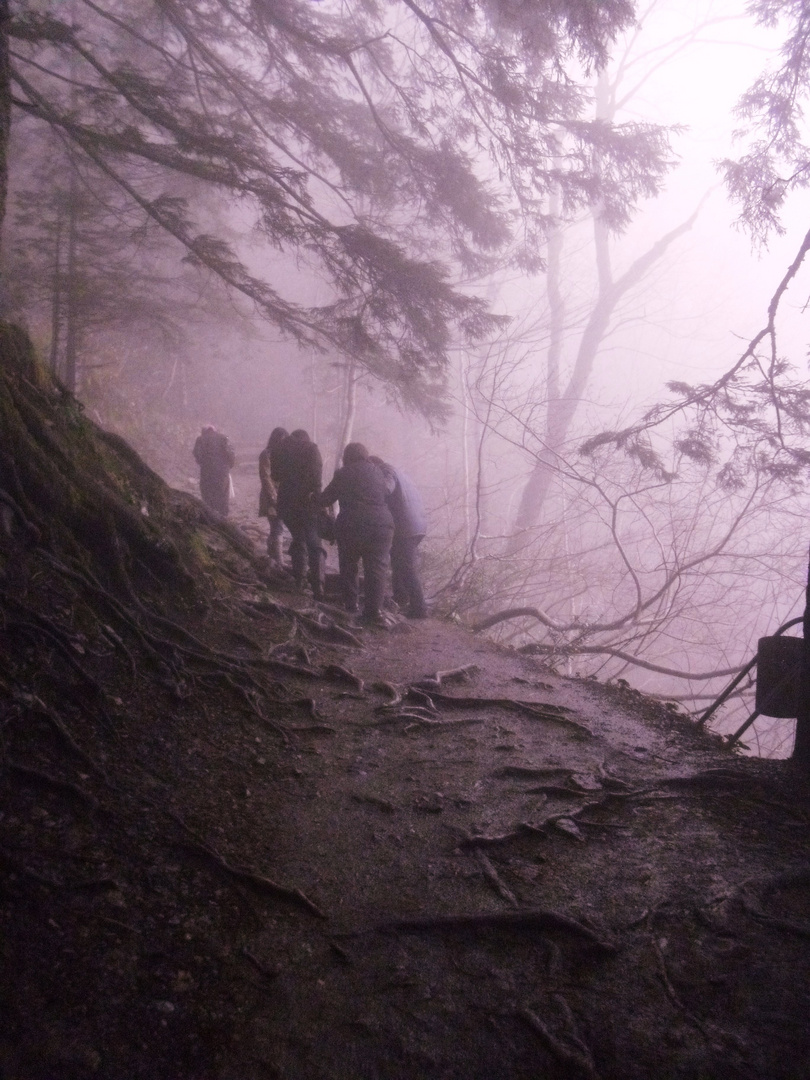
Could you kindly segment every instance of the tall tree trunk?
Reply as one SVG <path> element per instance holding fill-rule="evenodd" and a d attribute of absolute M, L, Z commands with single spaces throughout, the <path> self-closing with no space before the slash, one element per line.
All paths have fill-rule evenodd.
<path fill-rule="evenodd" d="M 356 413 L 356 383 L 357 383 L 355 362 L 351 359 L 346 367 L 341 432 L 335 452 L 335 471 L 342 465 L 342 453 L 346 445 L 351 441 Z"/>
<path fill-rule="evenodd" d="M 54 250 L 54 257 L 52 281 L 50 366 L 54 374 L 58 374 L 59 354 L 61 342 L 62 302 L 63 283 L 62 270 L 62 228 L 63 222 L 61 214 L 57 217 Z"/>
<path fill-rule="evenodd" d="M 552 429 L 556 425 L 557 412 L 560 407 L 560 374 L 565 316 L 565 303 L 561 280 L 563 243 L 563 229 L 558 223 L 549 235 L 547 249 L 546 287 L 549 310 L 549 343 L 546 362 L 546 388 L 545 445 L 535 463 L 523 490 L 506 549 L 508 555 L 516 554 L 526 543 L 526 531 L 538 522 L 552 480 L 554 451 Z M 550 204 L 550 214 L 559 220 L 560 204 L 558 192 L 554 192 Z"/>
<path fill-rule="evenodd" d="M 571 375 L 566 388 L 548 401 L 546 427 L 542 450 L 538 455 L 523 492 L 507 550 L 512 555 L 526 545 L 526 532 L 537 524 L 552 484 L 557 463 L 565 447 L 575 416 L 614 313 L 621 299 L 644 278 L 663 256 L 674 241 L 692 228 L 702 205 L 702 201 L 689 218 L 659 240 L 633 262 L 621 277 L 614 281 L 611 270 L 608 233 L 596 208 L 594 212 L 594 247 L 599 283 L 598 296 L 583 330 Z"/>
<path fill-rule="evenodd" d="M 76 253 L 77 237 L 75 191 L 75 178 L 72 174 L 68 207 L 68 228 L 66 270 L 67 278 L 64 382 L 68 390 L 75 394 L 77 389 L 78 379 L 77 359 L 78 349 L 78 293 L 77 262 Z"/>
<path fill-rule="evenodd" d="M 803 659 L 800 683 L 799 706 L 792 760 L 806 772 L 810 772 L 810 567 L 809 565 L 806 595 L 806 603 L 803 622 Z"/>
<path fill-rule="evenodd" d="M 560 366 L 565 308 L 563 299 L 561 269 L 564 236 L 561 226 L 549 236 L 547 285 L 550 315 L 545 435 L 542 449 L 536 459 L 523 491 L 506 549 L 507 554 L 515 554 L 527 545 L 529 531 L 538 523 L 552 486 L 557 464 L 568 440 L 575 417 L 614 312 L 621 299 L 644 278 L 677 238 L 692 228 L 703 203 L 702 199 L 695 212 L 685 221 L 659 240 L 633 262 L 625 273 L 614 281 L 610 252 L 610 237 L 601 215 L 601 205 L 595 204 L 591 210 L 598 292 L 596 301 L 585 324 L 568 384 L 561 390 Z M 603 70 L 598 76 L 596 90 L 596 119 L 614 120 L 616 111 L 615 95 Z"/>

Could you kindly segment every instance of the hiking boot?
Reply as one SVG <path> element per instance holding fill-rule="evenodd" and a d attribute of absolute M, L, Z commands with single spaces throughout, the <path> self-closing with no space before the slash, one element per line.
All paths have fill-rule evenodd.
<path fill-rule="evenodd" d="M 380 629 L 385 630 L 389 629 L 389 623 L 381 613 L 375 614 L 365 614 L 361 617 L 360 622 L 362 626 L 373 629 Z"/>
<path fill-rule="evenodd" d="M 408 609 L 405 613 L 406 617 L 409 619 L 421 620 L 429 617 L 428 612 L 426 608 L 418 608 L 416 609 Z"/>

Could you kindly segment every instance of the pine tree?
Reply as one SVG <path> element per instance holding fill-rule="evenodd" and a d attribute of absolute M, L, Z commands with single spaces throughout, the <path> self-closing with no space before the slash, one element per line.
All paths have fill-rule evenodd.
<path fill-rule="evenodd" d="M 543 5 L 402 0 L 340 8 L 296 0 L 105 1 L 20 0 L 10 23 L 14 115 L 52 128 L 118 185 L 142 211 L 185 246 L 189 258 L 219 275 L 227 285 L 248 297 L 278 328 L 305 344 L 338 349 L 395 390 L 402 402 L 439 414 L 448 350 L 454 342 L 479 340 L 498 326 L 482 300 L 454 286 L 453 279 L 507 258 L 527 267 L 540 264 L 539 241 L 551 223 L 543 209 L 548 191 L 559 187 L 566 212 L 599 201 L 612 228 L 627 221 L 635 199 L 655 188 L 666 165 L 659 132 L 648 126 L 586 120 L 587 91 L 573 76 L 605 62 L 609 41 L 634 15 L 628 0 L 561 0 Z M 205 232 L 190 203 L 143 184 L 145 175 L 180 173 L 237 198 L 271 249 L 293 258 L 330 285 L 331 301 L 318 307 L 303 305 L 270 276 L 254 271 L 223 239 Z"/>

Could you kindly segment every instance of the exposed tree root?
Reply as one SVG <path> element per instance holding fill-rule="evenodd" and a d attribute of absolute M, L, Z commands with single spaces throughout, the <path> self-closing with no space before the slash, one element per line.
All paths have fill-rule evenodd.
<path fill-rule="evenodd" d="M 440 689 L 445 682 L 468 682 L 474 674 L 480 670 L 477 664 L 471 663 L 458 668 L 442 671 L 438 671 L 432 676 L 421 681 L 417 686 L 430 692 Z"/>
<path fill-rule="evenodd" d="M 580 937 L 603 953 L 612 955 L 617 952 L 617 946 L 578 921 L 550 910 L 540 909 L 529 909 L 520 911 L 485 914 L 464 914 L 400 919 L 380 924 L 375 929 L 382 932 L 422 932 L 512 930 L 520 931 L 529 929 L 562 930 Z"/>
<path fill-rule="evenodd" d="M 100 764 L 80 747 L 57 711 L 49 706 L 38 697 L 32 694 L 17 692 L 12 695 L 13 700 L 35 714 L 45 719 L 57 733 L 74 754 L 107 782 L 106 772 Z"/>
<path fill-rule="evenodd" d="M 484 851 L 479 848 L 476 853 L 478 861 L 482 867 L 485 877 L 492 885 L 497 893 L 515 908 L 519 906 L 517 898 L 505 884 L 498 873 L 496 869 Z"/>
<path fill-rule="evenodd" d="M 279 977 L 280 970 L 276 968 L 270 968 L 265 965 L 249 950 L 244 946 L 241 951 L 243 955 L 258 972 L 266 979 L 271 981 Z"/>
<path fill-rule="evenodd" d="M 97 810 L 99 805 L 98 800 L 90 793 L 85 791 L 76 784 L 51 775 L 45 772 L 14 762 L 8 762 L 9 772 L 24 781 L 45 789 L 54 791 L 61 794 L 67 794 L 87 806 L 93 811 Z"/>
<path fill-rule="evenodd" d="M 546 834 L 543 829 L 526 823 L 520 823 L 516 829 L 508 833 L 490 836 L 483 835 L 462 837 L 458 847 L 464 850 L 503 846 L 525 838 L 529 836 L 541 837 L 545 838 Z"/>
<path fill-rule="evenodd" d="M 411 699 L 432 713 L 437 714 L 438 711 L 432 698 L 429 694 L 413 686 L 407 689 L 406 694 L 407 698 Z"/>
<path fill-rule="evenodd" d="M 330 620 L 325 623 L 299 613 L 298 618 L 302 625 L 312 636 L 318 640 L 362 649 L 363 643 L 357 636 L 347 629 Z"/>
<path fill-rule="evenodd" d="M 388 800 L 370 794 L 360 793 L 354 793 L 351 798 L 356 802 L 374 806 L 390 814 L 396 813 L 398 808 Z"/>
<path fill-rule="evenodd" d="M 598 1080 L 598 1076 L 591 1053 L 578 1037 L 573 1029 L 569 1030 L 568 1037 L 570 1045 L 555 1036 L 534 1012 L 526 1007 L 518 1011 L 518 1016 L 526 1022 L 535 1033 L 539 1035 L 550 1050 L 564 1065 L 573 1069 L 579 1074 L 591 1080 Z M 573 1025 L 573 1018 L 570 1018 L 570 1024 Z"/>
<path fill-rule="evenodd" d="M 588 727 L 562 715 L 566 710 L 558 706 L 522 701 L 518 699 L 500 698 L 459 697 L 430 691 L 431 701 L 450 708 L 489 709 L 497 708 L 518 711 L 535 718 L 571 726 L 590 736 L 593 734 Z M 412 688 L 418 690 L 427 688 L 427 684 L 423 681 Z"/>
<path fill-rule="evenodd" d="M 502 767 L 494 771 L 492 775 L 499 778 L 518 778 L 533 779 L 548 776 L 573 775 L 574 770 L 570 768 L 513 766 Z"/>
<path fill-rule="evenodd" d="M 167 808 L 165 812 L 177 823 L 190 838 L 182 842 L 181 846 L 200 856 L 211 865 L 218 869 L 224 876 L 233 881 L 248 885 L 256 891 L 293 904 L 306 910 L 321 919 L 329 918 L 300 890 L 288 888 L 280 885 L 266 877 L 246 868 L 234 867 L 209 846 L 199 839 L 179 817 Z"/>
<path fill-rule="evenodd" d="M 36 544 L 40 542 L 42 538 L 41 530 L 28 519 L 21 508 L 8 492 L 0 487 L 0 502 L 11 510 L 26 533 L 28 539 L 31 543 Z M 8 526 L 5 532 L 9 532 Z"/>
<path fill-rule="evenodd" d="M 323 669 L 323 676 L 324 678 L 347 682 L 353 686 L 357 691 L 362 693 L 364 689 L 364 681 L 360 677 L 341 665 L 335 664 L 326 664 Z"/>
<path fill-rule="evenodd" d="M 810 939 L 810 924 L 799 923 L 779 916 L 770 915 L 763 910 L 753 892 L 751 883 L 747 883 L 739 889 L 739 898 L 745 912 L 762 924 L 776 928 L 806 939 Z M 763 896 L 770 895 L 782 888 L 810 884 L 810 870 L 805 869 L 778 876 L 760 885 L 758 892 Z"/>
<path fill-rule="evenodd" d="M 377 707 L 377 711 L 395 708 L 402 704 L 403 696 L 392 683 L 384 681 L 378 681 L 369 685 L 370 689 L 378 691 L 387 694 L 390 699 L 382 705 Z"/>

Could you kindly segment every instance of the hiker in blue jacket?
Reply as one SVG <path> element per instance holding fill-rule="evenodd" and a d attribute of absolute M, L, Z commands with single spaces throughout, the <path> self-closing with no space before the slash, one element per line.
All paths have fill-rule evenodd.
<path fill-rule="evenodd" d="M 417 566 L 417 549 L 426 533 L 427 523 L 424 507 L 419 491 L 407 475 L 375 456 L 370 459 L 385 476 L 388 490 L 387 502 L 394 520 L 394 535 L 390 553 L 393 599 L 408 618 L 424 619 L 427 614 L 423 590 Z"/>

